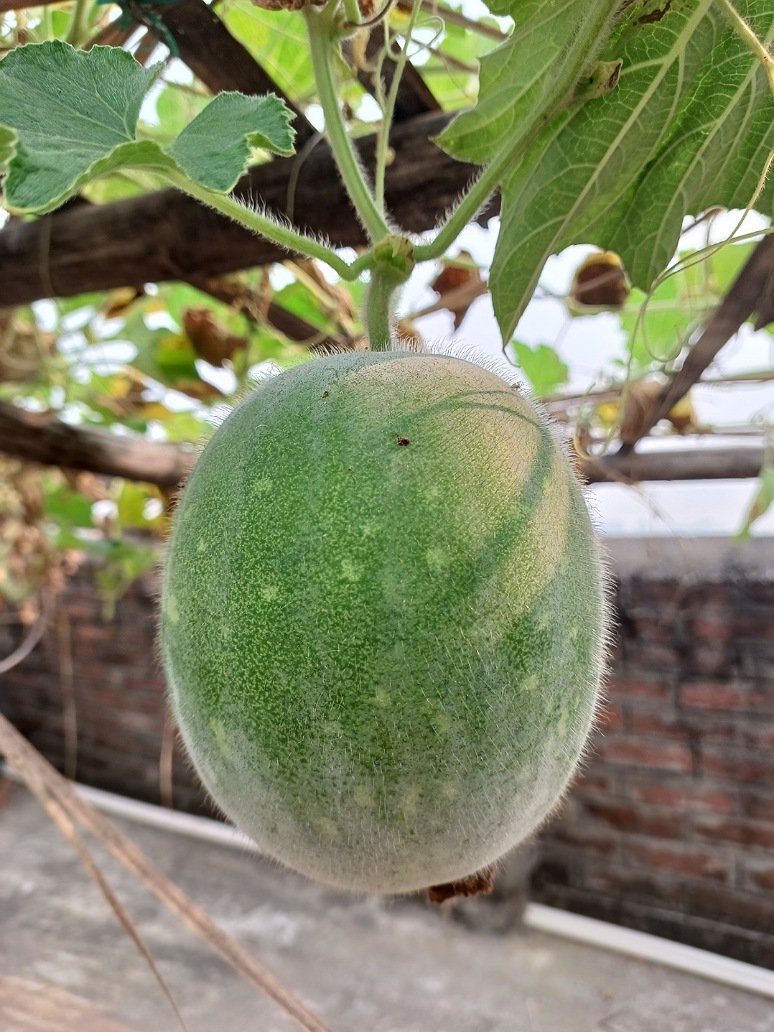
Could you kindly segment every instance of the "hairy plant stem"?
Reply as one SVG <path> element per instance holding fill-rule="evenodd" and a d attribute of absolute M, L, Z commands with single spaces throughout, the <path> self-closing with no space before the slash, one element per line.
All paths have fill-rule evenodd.
<path fill-rule="evenodd" d="M 371 271 L 371 278 L 366 297 L 365 310 L 365 320 L 371 351 L 388 351 L 392 349 L 394 341 L 393 314 L 394 296 L 399 284 L 385 268 L 377 266 Z"/>
<path fill-rule="evenodd" d="M 575 98 L 574 93 L 583 72 L 594 59 L 615 21 L 615 5 L 605 3 L 589 4 L 585 20 L 579 27 L 571 48 L 556 65 L 551 85 L 533 108 L 528 119 L 522 119 L 509 139 L 478 178 L 471 185 L 432 241 L 414 248 L 414 259 L 419 262 L 438 258 L 444 255 L 460 233 L 483 206 L 501 182 L 507 169 L 516 165 L 527 149 L 549 120 L 587 98 Z"/>
<path fill-rule="evenodd" d="M 513 161 L 509 148 L 487 167 L 468 189 L 435 237 L 430 243 L 416 246 L 414 250 L 415 261 L 420 262 L 442 258 L 463 230 L 473 219 L 498 187 L 503 173 L 508 164 Z"/>
<path fill-rule="evenodd" d="M 242 202 L 229 195 L 218 193 L 196 183 L 182 173 L 164 169 L 164 174 L 170 183 L 184 192 L 225 215 L 251 231 L 268 239 L 292 253 L 297 253 L 326 262 L 343 280 L 350 281 L 357 279 L 361 272 L 370 267 L 372 256 L 365 255 L 350 266 L 332 250 L 320 242 L 248 207 Z"/>
<path fill-rule="evenodd" d="M 303 10 L 309 40 L 318 97 L 324 113 L 326 134 L 343 181 L 352 202 L 372 242 L 380 241 L 389 235 L 390 230 L 366 183 L 361 166 L 345 126 L 339 104 L 332 70 L 331 55 L 338 52 L 338 31 L 333 19 L 337 5 L 337 0 L 333 0 L 321 12 L 307 6 Z"/>
<path fill-rule="evenodd" d="M 767 75 L 769 84 L 772 94 L 774 94 L 774 59 L 766 43 L 762 42 L 729 0 L 718 0 L 721 9 L 725 17 L 737 35 L 745 44 L 752 53 L 762 64 Z"/>
<path fill-rule="evenodd" d="M 389 145 L 389 139 L 399 87 L 408 56 L 408 48 L 421 7 L 421 0 L 413 0 L 409 22 L 405 33 L 403 33 L 404 42 L 397 60 L 377 135 L 375 182 L 375 199 L 380 210 L 384 210 L 385 175 Z M 385 48 L 389 46 L 389 34 L 385 23 Z"/>

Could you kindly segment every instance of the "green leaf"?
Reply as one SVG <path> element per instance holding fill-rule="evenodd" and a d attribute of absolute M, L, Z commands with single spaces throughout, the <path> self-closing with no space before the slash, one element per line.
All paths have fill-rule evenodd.
<path fill-rule="evenodd" d="M 483 164 L 492 161 L 504 150 L 509 150 L 520 127 L 540 117 L 541 112 L 552 109 L 557 100 L 557 84 L 561 79 L 568 56 L 586 63 L 593 58 L 588 52 L 578 56 L 576 42 L 593 25 L 598 25 L 601 38 L 593 31 L 594 39 L 587 44 L 596 49 L 603 43 L 612 15 L 599 11 L 612 5 L 584 0 L 491 0 L 488 4 L 493 13 L 513 16 L 518 23 L 508 40 L 481 60 L 479 98 L 474 108 L 458 116 L 437 138 L 437 142 L 451 155 L 467 161 Z"/>
<path fill-rule="evenodd" d="M 91 503 L 81 494 L 63 485 L 59 485 L 46 491 L 44 499 L 44 512 L 47 517 L 61 526 L 68 527 L 93 528 L 92 509 Z"/>
<path fill-rule="evenodd" d="M 183 131 L 167 151 L 191 179 L 213 190 L 225 193 L 232 189 L 247 166 L 251 148 L 263 148 L 285 156 L 293 153 L 293 132 L 289 124 L 291 113 L 275 95 L 257 98 L 234 92 L 218 94 Z"/>
<path fill-rule="evenodd" d="M 569 371 L 567 366 L 559 357 L 554 349 L 550 346 L 541 344 L 533 347 L 518 341 L 513 341 L 512 344 L 517 364 L 529 381 L 537 397 L 542 398 L 552 393 L 559 387 L 567 383 L 569 376 Z"/>
<path fill-rule="evenodd" d="M 16 48 L 0 64 L 0 144 L 6 167 L 5 193 L 8 206 L 18 212 L 47 212 L 57 207 L 92 180 L 128 167 L 183 173 L 205 188 L 226 192 L 231 189 L 248 166 L 253 146 L 284 154 L 292 153 L 293 132 L 288 125 L 292 114 L 275 95 L 251 99 L 237 93 L 219 94 L 184 130 L 167 151 L 156 142 L 135 139 L 139 111 L 148 90 L 158 76 L 161 66 L 145 69 L 122 49 L 97 46 L 84 53 L 58 40 Z M 8 129 L 14 130 L 17 152 L 9 154 Z"/>
<path fill-rule="evenodd" d="M 753 523 L 767 512 L 774 502 L 774 464 L 768 463 L 762 468 L 759 477 L 759 487 L 747 515 L 743 526 L 737 535 L 737 539 L 745 539 L 750 537 L 750 533 Z"/>
<path fill-rule="evenodd" d="M 646 291 L 675 252 L 684 216 L 713 206 L 745 207 L 754 195 L 774 139 L 774 104 L 764 70 L 727 24 L 714 0 L 694 0 L 661 8 L 658 18 L 645 20 L 641 5 L 631 5 L 599 58 L 623 61 L 618 86 L 609 96 L 586 103 L 550 123 L 521 160 L 502 180 L 502 225 L 489 283 L 504 340 L 510 337 L 532 293 L 546 258 L 574 242 L 592 243 L 619 253 L 634 284 Z M 770 0 L 740 0 L 737 7 L 759 37 L 769 42 L 774 36 L 774 13 Z M 758 210 L 770 212 L 774 190 L 771 179 L 755 204 Z"/>
<path fill-rule="evenodd" d="M 16 130 L 18 136 L 17 155 L 10 162 L 5 188 L 8 204 L 18 210 L 51 210 L 89 178 L 88 171 L 131 141 L 144 96 L 161 71 L 160 64 L 146 70 L 127 52 L 97 46 L 87 53 L 79 52 L 59 40 L 20 47 L 12 51 L 0 65 L 0 124 Z"/>

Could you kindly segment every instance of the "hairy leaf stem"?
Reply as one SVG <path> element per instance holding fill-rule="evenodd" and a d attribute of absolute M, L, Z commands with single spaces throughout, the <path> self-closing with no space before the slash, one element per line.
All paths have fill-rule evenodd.
<path fill-rule="evenodd" d="M 326 133 L 338 168 L 350 198 L 370 238 L 374 242 L 384 239 L 391 232 L 366 183 L 360 163 L 349 136 L 342 117 L 332 71 L 331 55 L 338 52 L 338 35 L 333 19 L 338 0 L 334 0 L 320 12 L 308 6 L 303 9 L 309 40 L 314 72 L 320 103 L 324 112 Z"/>
<path fill-rule="evenodd" d="M 164 176 L 177 188 L 232 219 L 241 225 L 292 253 L 298 253 L 326 262 L 343 280 L 350 281 L 356 280 L 362 271 L 370 267 L 372 255 L 365 255 L 350 266 L 326 245 L 281 223 L 270 216 L 262 214 L 231 196 L 213 191 L 195 182 L 182 173 L 164 169 Z"/>

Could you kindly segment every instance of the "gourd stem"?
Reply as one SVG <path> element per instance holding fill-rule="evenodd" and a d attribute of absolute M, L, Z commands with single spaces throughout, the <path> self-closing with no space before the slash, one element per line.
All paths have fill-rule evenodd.
<path fill-rule="evenodd" d="M 365 321 L 371 351 L 388 351 L 392 349 L 394 341 L 393 314 L 394 296 L 399 283 L 389 270 L 377 264 L 371 271 L 371 278 L 366 297 L 365 308 Z"/>
<path fill-rule="evenodd" d="M 246 228 L 292 253 L 297 253 L 326 262 L 343 280 L 350 281 L 357 279 L 361 271 L 369 264 L 361 259 L 350 266 L 331 249 L 320 242 L 280 223 L 271 217 L 260 213 L 230 195 L 218 193 L 195 182 L 182 173 L 165 169 L 164 174 L 172 184 L 191 196 L 227 216 Z"/>
<path fill-rule="evenodd" d="M 390 230 L 367 185 L 359 160 L 347 131 L 339 105 L 331 64 L 331 55 L 338 52 L 338 38 L 331 17 L 338 0 L 333 0 L 326 8 L 319 12 L 308 6 L 303 9 L 307 29 L 318 96 L 325 118 L 325 130 L 340 174 L 354 207 L 373 243 L 389 236 Z"/>

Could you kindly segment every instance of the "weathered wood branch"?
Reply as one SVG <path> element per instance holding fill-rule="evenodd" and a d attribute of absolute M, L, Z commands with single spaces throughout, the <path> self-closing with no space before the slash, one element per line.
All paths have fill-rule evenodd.
<path fill-rule="evenodd" d="M 12 307 L 39 299 L 155 282 L 210 277 L 287 258 L 287 254 L 275 245 L 251 233 L 177 191 L 170 189 L 103 206 L 80 205 L 70 210 L 61 210 L 32 222 L 15 221 L 0 232 L 0 306 Z M 474 167 L 452 159 L 428 140 L 447 124 L 450 115 L 430 112 L 396 126 L 390 140 L 397 159 L 387 172 L 386 197 L 390 211 L 407 231 L 419 233 L 432 228 L 476 171 Z M 295 224 L 326 236 L 337 246 L 357 246 L 366 242 L 363 231 L 354 215 L 327 146 L 320 142 L 301 165 L 294 197 Z M 257 167 L 240 183 L 235 193 L 257 199 L 268 208 L 283 213 L 287 204 L 287 185 L 293 158 L 273 161 Z M 365 166 L 373 170 L 373 140 L 368 136 L 358 143 Z M 496 198 L 481 218 L 496 214 L 500 201 Z"/>
<path fill-rule="evenodd" d="M 120 476 L 130 480 L 152 483 L 164 488 L 175 488 L 187 475 L 198 457 L 195 448 L 185 449 L 172 444 L 149 441 L 139 437 L 118 436 L 109 432 L 71 426 L 58 419 L 31 413 L 11 404 L 0 402 L 0 450 L 17 458 L 70 469 L 83 470 L 111 476 Z"/>
<path fill-rule="evenodd" d="M 195 449 L 113 434 L 107 431 L 71 426 L 56 418 L 32 414 L 12 405 L 0 402 L 0 451 L 29 461 L 152 483 L 166 489 L 173 489 L 187 477 L 198 456 Z M 596 460 L 579 462 L 580 468 L 589 483 L 753 478 L 759 474 L 763 461 L 763 450 L 760 446 L 710 449 L 683 449 L 672 451 L 637 453 L 628 456 L 610 455 Z"/>

